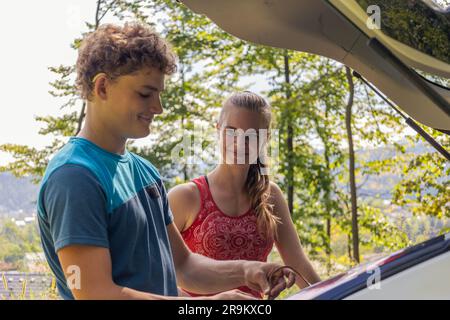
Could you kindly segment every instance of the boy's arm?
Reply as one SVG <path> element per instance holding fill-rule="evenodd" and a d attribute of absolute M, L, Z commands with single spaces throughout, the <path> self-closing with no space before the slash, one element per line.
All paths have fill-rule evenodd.
<path fill-rule="evenodd" d="M 58 250 L 58 256 L 63 270 L 68 271 L 65 275 L 69 281 L 68 284 L 74 297 L 78 299 L 111 300 L 214 300 L 218 299 L 237 300 L 255 299 L 245 293 L 235 290 L 224 292 L 213 296 L 205 297 L 191 297 L 186 294 L 177 297 L 171 296 L 166 296 L 144 292 L 121 286 L 114 283 L 112 276 L 111 260 L 108 248 L 80 245 L 71 245 Z M 77 266 L 79 271 L 78 276 L 71 266 Z"/>
<path fill-rule="evenodd" d="M 62 248 L 58 252 L 59 260 L 67 278 L 69 287 L 72 293 L 76 299 L 97 299 L 101 300 L 130 299 L 143 299 L 147 300 L 164 299 L 178 299 L 178 297 L 168 297 L 139 291 L 117 285 L 113 282 L 112 275 L 111 261 L 109 249 L 100 247 L 80 245 L 73 245 Z M 75 272 L 72 270 L 79 270 Z"/>

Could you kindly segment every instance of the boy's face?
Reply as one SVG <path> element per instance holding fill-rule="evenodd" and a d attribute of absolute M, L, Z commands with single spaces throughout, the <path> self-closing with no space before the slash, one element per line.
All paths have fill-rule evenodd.
<path fill-rule="evenodd" d="M 135 139 L 147 136 L 150 132 L 150 125 L 153 119 L 154 115 L 162 113 L 163 109 L 160 97 L 160 93 L 164 90 L 164 74 L 156 68 L 145 68 L 135 73 L 118 77 L 115 81 L 109 81 L 105 88 L 100 109 L 102 113 L 101 118 L 110 131 L 116 133 L 119 137 Z"/>

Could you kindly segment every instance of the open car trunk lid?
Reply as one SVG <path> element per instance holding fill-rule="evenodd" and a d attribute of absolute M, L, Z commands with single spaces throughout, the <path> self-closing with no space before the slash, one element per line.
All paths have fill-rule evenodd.
<path fill-rule="evenodd" d="M 195 12 L 205 15 L 225 31 L 239 38 L 253 43 L 317 54 L 340 62 L 355 70 L 377 87 L 406 113 L 417 121 L 432 128 L 444 131 L 450 131 L 450 88 L 427 80 L 417 73 L 414 69 L 422 71 L 433 76 L 450 79 L 450 52 L 442 51 L 438 54 L 425 50 L 420 50 L 386 35 L 383 29 L 370 28 L 367 23 L 368 17 L 362 0 L 187 0 L 180 0 Z M 428 14 L 436 14 L 444 24 L 443 31 L 450 25 L 448 11 L 438 9 L 431 0 L 397 1 L 396 3 L 423 5 Z M 440 47 L 448 46 L 450 36 L 440 38 Z M 387 0 L 375 0 L 370 2 L 383 4 Z"/>

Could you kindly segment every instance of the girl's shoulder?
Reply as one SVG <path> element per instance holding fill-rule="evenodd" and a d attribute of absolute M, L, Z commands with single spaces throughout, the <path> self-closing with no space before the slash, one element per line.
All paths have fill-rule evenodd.
<path fill-rule="evenodd" d="M 168 193 L 169 205 L 171 209 L 174 216 L 175 223 L 180 231 L 180 232 L 184 231 L 191 222 L 193 218 L 197 214 L 200 209 L 201 203 L 200 194 L 198 189 L 194 182 L 188 182 L 186 183 L 180 184 L 172 188 Z"/>
<path fill-rule="evenodd" d="M 180 202 L 184 205 L 189 205 L 195 202 L 200 202 L 200 196 L 199 191 L 195 183 L 191 181 L 177 185 L 168 191 L 169 200 Z"/>
<path fill-rule="evenodd" d="M 269 198 L 271 203 L 274 204 L 274 202 L 279 201 L 284 198 L 283 193 L 283 192 L 277 183 L 270 181 L 270 198 Z"/>
<path fill-rule="evenodd" d="M 272 181 L 270 181 L 270 193 L 269 202 L 273 207 L 273 211 L 275 215 L 282 219 L 288 215 L 290 215 L 285 196 L 282 190 L 279 186 L 279 185 Z"/>

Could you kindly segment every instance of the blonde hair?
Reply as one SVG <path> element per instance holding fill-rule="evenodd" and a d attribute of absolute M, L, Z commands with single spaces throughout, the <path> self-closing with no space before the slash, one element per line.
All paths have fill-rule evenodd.
<path fill-rule="evenodd" d="M 277 225 L 281 220 L 273 214 L 273 205 L 269 204 L 270 192 L 270 181 L 269 176 L 265 171 L 263 175 L 261 170 L 268 169 L 268 164 L 260 161 L 260 154 L 266 150 L 259 150 L 258 157 L 256 163 L 250 165 L 247 178 L 245 185 L 251 200 L 251 208 L 256 212 L 258 230 L 264 232 L 267 237 L 273 239 L 277 239 Z M 263 123 L 270 135 L 271 115 L 271 106 L 264 98 L 250 91 L 235 92 L 225 100 L 219 118 L 220 123 L 225 115 L 225 105 L 231 104 L 237 107 L 242 108 L 259 113 L 262 117 Z"/>

